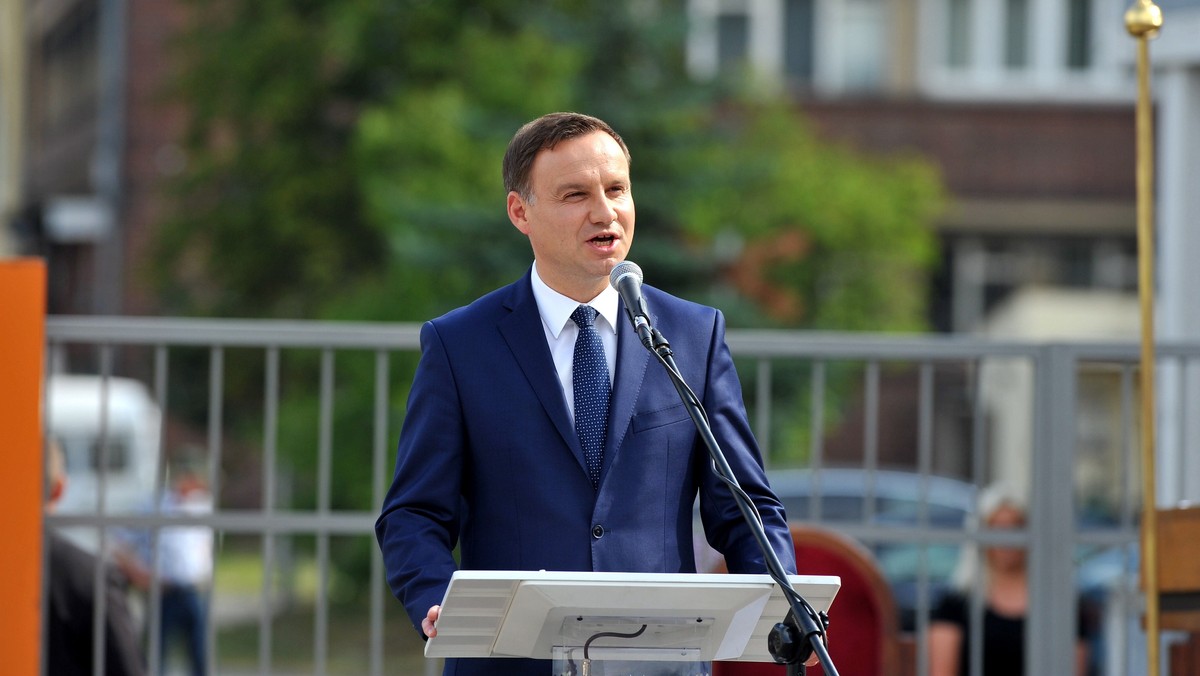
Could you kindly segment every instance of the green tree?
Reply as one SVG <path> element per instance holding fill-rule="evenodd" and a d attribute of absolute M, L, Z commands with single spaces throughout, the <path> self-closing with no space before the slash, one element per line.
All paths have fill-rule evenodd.
<path fill-rule="evenodd" d="M 747 290 L 758 293 L 779 324 L 829 330 L 920 330 L 925 328 L 925 276 L 936 258 L 936 245 L 930 226 L 943 202 L 940 179 L 929 164 L 916 158 L 872 158 L 817 139 L 794 108 L 778 100 L 742 105 L 736 123 L 713 132 L 713 141 L 690 162 L 703 174 L 696 180 L 702 186 L 686 203 L 683 218 L 690 233 L 710 240 L 735 242 L 742 255 L 731 257 L 731 274 Z"/>
<path fill-rule="evenodd" d="M 191 112 L 187 169 L 176 187 L 177 207 L 162 229 L 155 269 L 164 308 L 173 313 L 396 321 L 429 319 L 515 278 L 530 265 L 529 246 L 507 221 L 499 166 L 507 141 L 521 123 L 551 110 L 583 110 L 609 120 L 629 142 L 638 219 L 634 256 L 655 286 L 723 308 L 732 325 L 906 331 L 923 327 L 926 272 L 936 253 L 930 223 L 941 203 L 941 186 L 935 173 L 918 159 L 872 159 L 817 139 L 794 106 L 782 101 L 688 79 L 684 66 L 685 11 L 679 1 L 610 3 L 568 0 L 537 4 L 462 0 L 191 0 L 196 20 L 180 44 L 182 70 L 175 93 Z M 332 504 L 361 509 L 370 507 L 370 428 L 372 391 L 370 366 L 350 359 L 337 376 L 337 448 Z M 313 491 L 314 398 L 300 392 L 284 401 L 279 447 L 298 474 L 298 488 Z M 229 387 L 252 399 L 262 392 L 257 368 L 243 368 Z M 292 380 L 316 383 L 316 354 L 286 363 Z M 397 419 L 402 413 L 407 380 L 398 376 L 392 394 Z M 365 551 L 338 548 L 347 568 L 363 565 Z M 780 406 L 795 406 L 796 393 L 776 394 Z M 411 373 L 411 362 L 397 363 L 397 374 Z"/>

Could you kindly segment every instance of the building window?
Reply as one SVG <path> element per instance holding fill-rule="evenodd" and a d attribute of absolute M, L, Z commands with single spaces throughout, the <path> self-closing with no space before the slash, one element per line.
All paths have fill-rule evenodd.
<path fill-rule="evenodd" d="M 41 124 L 42 134 L 48 139 L 79 127 L 92 117 L 98 96 L 98 77 L 96 68 L 98 48 L 98 15 L 94 5 L 86 3 L 67 16 L 44 37 L 42 43 L 43 76 L 42 83 L 43 106 Z"/>
<path fill-rule="evenodd" d="M 1091 33 L 1092 9 L 1090 0 L 1069 0 L 1068 9 L 1067 63 L 1069 69 L 1079 70 L 1089 68 L 1091 64 Z"/>
<path fill-rule="evenodd" d="M 740 73 L 744 67 L 751 67 L 768 82 L 798 91 L 810 89 L 825 94 L 834 94 L 848 90 L 863 91 L 877 90 L 885 84 L 891 45 L 891 4 L 881 0 L 689 0 L 688 69 L 694 77 L 706 79 Z"/>
<path fill-rule="evenodd" d="M 947 44 L 946 64 L 952 68 L 965 68 L 969 63 L 969 50 L 971 23 L 971 9 L 970 0 L 947 0 Z"/>
<path fill-rule="evenodd" d="M 786 0 L 784 11 L 785 39 L 784 69 L 786 75 L 793 84 L 810 84 L 814 73 L 814 50 L 813 45 L 814 23 L 814 0 Z"/>
<path fill-rule="evenodd" d="M 884 77 L 884 66 L 887 60 L 888 36 L 887 12 L 882 0 L 848 0 L 844 5 L 844 13 L 842 21 L 844 28 L 844 50 L 841 55 L 844 65 L 841 86 L 846 89 L 860 91 L 878 90 L 882 85 Z"/>
<path fill-rule="evenodd" d="M 720 72 L 727 74 L 736 73 L 746 66 L 748 61 L 749 27 L 749 21 L 747 16 L 743 14 L 720 14 L 717 20 L 717 53 Z"/>
<path fill-rule="evenodd" d="M 1028 0 L 1005 0 L 1005 40 L 1004 47 L 1005 51 L 1004 60 L 1005 66 L 1010 69 L 1022 69 L 1028 65 L 1028 21 L 1029 9 Z"/>
<path fill-rule="evenodd" d="M 918 83 L 922 91 L 936 98 L 989 100 L 1124 101 L 1129 99 L 1131 72 L 1125 63 L 1128 38 L 1121 18 L 1129 2 L 1123 0 L 917 0 Z"/>

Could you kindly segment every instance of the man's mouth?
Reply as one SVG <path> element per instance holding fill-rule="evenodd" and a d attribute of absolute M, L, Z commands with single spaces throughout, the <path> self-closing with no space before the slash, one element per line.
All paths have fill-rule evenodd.
<path fill-rule="evenodd" d="M 590 240 L 591 242 L 599 244 L 605 246 L 611 245 L 616 239 L 614 235 L 608 234 L 610 235 L 602 235 L 595 237 Z"/>

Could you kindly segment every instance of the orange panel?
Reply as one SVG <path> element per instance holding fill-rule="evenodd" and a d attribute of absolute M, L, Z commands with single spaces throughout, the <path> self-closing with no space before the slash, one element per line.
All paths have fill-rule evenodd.
<path fill-rule="evenodd" d="M 18 258 L 0 261 L 0 428 L 5 431 L 7 446 L 0 454 L 0 530 L 6 537 L 0 553 L 0 609 L 0 655 L 4 656 L 5 674 L 36 676 L 39 670 L 40 616 L 40 592 L 42 584 L 42 560 L 43 471 L 40 409 L 45 325 L 46 277 L 44 262 L 39 259 Z"/>

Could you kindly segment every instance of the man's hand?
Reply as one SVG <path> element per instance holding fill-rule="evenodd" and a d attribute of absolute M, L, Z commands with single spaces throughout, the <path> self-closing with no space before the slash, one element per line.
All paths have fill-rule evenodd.
<path fill-rule="evenodd" d="M 816 666 L 819 662 L 819 656 L 815 649 L 814 649 L 804 664 L 805 667 L 809 667 Z M 823 642 L 826 648 L 828 648 L 828 636 L 829 632 L 827 626 L 822 637 Z"/>
<path fill-rule="evenodd" d="M 437 636 L 437 631 L 435 625 L 440 613 L 440 605 L 434 605 L 429 610 L 426 617 L 421 621 L 421 626 L 425 636 L 431 638 Z"/>

